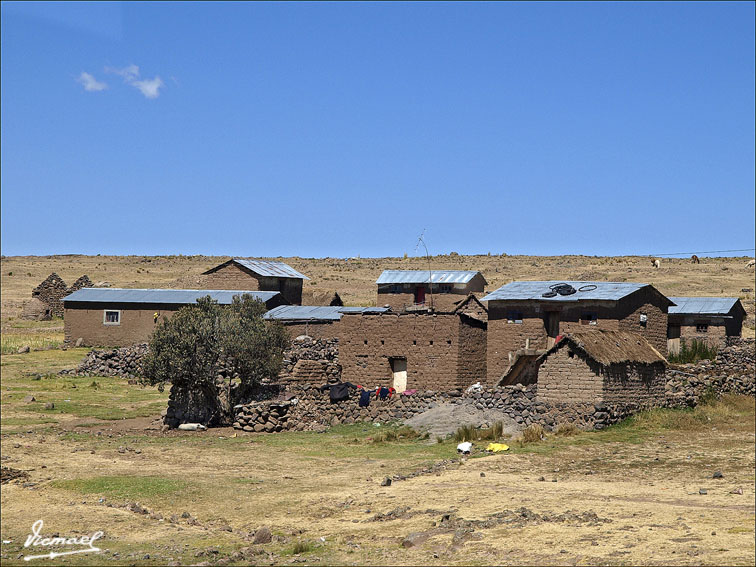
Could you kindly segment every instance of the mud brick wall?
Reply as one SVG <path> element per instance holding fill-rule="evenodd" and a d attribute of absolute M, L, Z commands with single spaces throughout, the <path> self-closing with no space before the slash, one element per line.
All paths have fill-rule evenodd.
<path fill-rule="evenodd" d="M 603 402 L 615 404 L 637 403 L 642 404 L 658 404 L 663 400 L 665 391 L 665 368 L 663 363 L 648 365 L 631 363 L 602 366 L 579 352 L 573 352 L 568 348 L 562 348 L 548 355 L 541 365 L 538 374 L 538 400 L 564 404 Z"/>
<path fill-rule="evenodd" d="M 414 291 L 398 293 L 391 293 L 387 291 L 379 290 L 378 292 L 376 305 L 380 307 L 388 305 L 394 312 L 400 312 L 414 305 L 415 299 Z M 440 293 L 434 292 L 433 297 L 434 310 L 440 312 L 452 312 L 456 307 L 455 303 L 463 300 L 466 296 L 468 292 L 464 292 Z M 426 287 L 425 304 L 426 307 L 430 307 L 430 295 Z"/>
<path fill-rule="evenodd" d="M 65 310 L 64 325 L 65 344 L 72 344 L 82 338 L 81 346 L 102 346 L 119 347 L 148 342 L 156 324 L 154 320 L 154 313 L 159 313 L 159 319 L 170 317 L 182 306 L 178 305 L 154 304 L 139 304 L 138 307 L 130 303 L 101 305 L 96 309 L 92 303 L 66 302 L 67 306 Z M 103 321 L 105 309 L 110 310 L 116 310 L 121 312 L 119 325 L 105 325 Z"/>
<path fill-rule="evenodd" d="M 200 276 L 199 281 L 202 288 L 208 289 L 231 290 L 262 291 L 280 291 L 284 298 L 291 304 L 302 305 L 302 280 L 295 278 L 280 278 L 260 276 L 234 263 L 231 263 L 210 274 L 204 274 Z"/>
<path fill-rule="evenodd" d="M 480 381 L 484 385 L 487 380 L 486 364 L 487 334 L 487 324 L 478 320 L 462 315 L 460 319 L 459 336 L 459 354 L 458 383 L 462 385 L 470 385 Z"/>
<path fill-rule="evenodd" d="M 258 277 L 254 274 L 242 268 L 236 264 L 231 263 L 210 274 L 204 274 L 199 277 L 201 288 L 206 289 L 231 290 L 238 290 L 257 291 L 261 290 Z"/>
<path fill-rule="evenodd" d="M 726 345 L 727 337 L 726 327 L 721 319 L 719 322 L 701 320 L 702 323 L 708 323 L 707 333 L 697 332 L 696 324 L 692 322 L 689 325 L 680 325 L 680 335 L 681 343 L 686 343 L 690 344 L 693 340 L 706 343 L 709 347 L 722 348 Z"/>
<path fill-rule="evenodd" d="M 487 360 L 488 383 L 496 383 L 510 365 L 510 354 L 525 348 L 528 338 L 531 349 L 544 349 L 548 346 L 546 325 L 547 311 L 557 311 L 559 315 L 559 334 L 592 329 L 618 330 L 634 332 L 642 336 L 665 357 L 667 353 L 667 312 L 662 299 L 650 290 L 642 289 L 616 302 L 597 302 L 561 305 L 554 302 L 490 301 L 488 308 L 488 337 Z M 508 323 L 510 313 L 522 314 L 521 323 Z M 640 323 L 641 312 L 647 315 L 647 322 L 644 328 Z M 595 324 L 589 324 L 587 317 L 590 313 L 597 316 Z"/>
<path fill-rule="evenodd" d="M 331 339 L 338 338 L 340 330 L 340 321 L 332 321 L 330 322 L 296 322 L 298 323 L 282 322 L 282 323 L 292 339 L 301 336 L 308 336 L 319 339 Z"/>
<path fill-rule="evenodd" d="M 484 333 L 461 333 L 463 323 L 459 315 L 445 314 L 393 314 L 375 315 L 345 314 L 341 321 L 340 352 L 343 380 L 373 385 L 392 385 L 391 358 L 405 358 L 407 362 L 407 389 L 428 389 L 448 391 L 465 387 L 477 381 L 485 380 L 484 361 L 485 349 L 481 343 Z"/>

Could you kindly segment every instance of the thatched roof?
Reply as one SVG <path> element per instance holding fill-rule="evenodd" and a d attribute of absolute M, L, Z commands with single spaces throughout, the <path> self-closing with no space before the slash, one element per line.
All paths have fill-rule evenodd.
<path fill-rule="evenodd" d="M 649 364 L 662 363 L 666 364 L 665 358 L 644 338 L 638 334 L 624 331 L 602 330 L 595 330 L 577 332 L 567 335 L 554 346 L 545 356 L 558 349 L 568 346 L 573 350 L 581 352 L 598 363 L 607 366 L 614 364 L 635 363 Z"/>

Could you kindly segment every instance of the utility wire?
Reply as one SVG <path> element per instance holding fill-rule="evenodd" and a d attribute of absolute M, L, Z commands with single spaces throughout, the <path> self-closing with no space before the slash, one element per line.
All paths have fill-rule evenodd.
<path fill-rule="evenodd" d="M 724 250 L 712 251 L 706 251 L 688 252 L 672 253 L 654 254 L 648 256 L 674 256 L 678 255 L 699 254 L 723 253 L 736 252 L 743 252 L 752 251 L 756 250 L 756 248 L 749 248 L 747 249 Z"/>

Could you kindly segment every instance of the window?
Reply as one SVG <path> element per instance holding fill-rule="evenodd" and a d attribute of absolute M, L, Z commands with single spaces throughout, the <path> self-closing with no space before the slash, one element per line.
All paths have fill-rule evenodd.
<path fill-rule="evenodd" d="M 440 293 L 451 293 L 452 291 L 452 285 L 450 284 L 441 284 L 440 287 Z"/>
<path fill-rule="evenodd" d="M 379 341 L 381 342 L 381 345 L 385 345 L 385 341 L 383 340 Z"/>
<path fill-rule="evenodd" d="M 368 340 L 364 340 L 364 345 L 368 345 Z"/>
<path fill-rule="evenodd" d="M 431 339 L 429 342 L 429 346 L 430 345 L 432 346 L 434 343 L 433 339 L 432 341 Z"/>
<path fill-rule="evenodd" d="M 704 323 L 700 323 L 696 324 L 696 332 L 699 333 L 707 333 L 708 331 L 708 324 Z"/>
<path fill-rule="evenodd" d="M 512 311 L 507 313 L 507 324 L 522 324 L 523 320 L 523 316 L 521 312 L 516 312 Z"/>
<path fill-rule="evenodd" d="M 389 289 L 390 293 L 401 293 L 402 291 L 402 285 L 400 284 L 392 284 Z"/>
<path fill-rule="evenodd" d="M 595 313 L 585 313 L 582 317 L 580 322 L 584 325 L 597 325 L 597 314 Z"/>
<path fill-rule="evenodd" d="M 120 310 L 104 310 L 103 321 L 103 325 L 120 325 L 120 314 L 121 314 Z"/>
<path fill-rule="evenodd" d="M 413 340 L 413 345 L 417 345 L 417 340 Z"/>
<path fill-rule="evenodd" d="M 646 328 L 647 326 L 647 317 L 646 313 L 641 313 L 640 316 L 640 320 L 639 320 L 641 328 Z"/>

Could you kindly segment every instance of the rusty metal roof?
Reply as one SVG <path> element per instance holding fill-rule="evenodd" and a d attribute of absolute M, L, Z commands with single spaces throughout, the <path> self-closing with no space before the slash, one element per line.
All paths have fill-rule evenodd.
<path fill-rule="evenodd" d="M 669 314 L 706 314 L 715 315 L 719 314 L 724 315 L 728 314 L 733 307 L 739 302 L 739 298 L 729 297 L 669 297 L 677 305 L 669 308 Z"/>
<path fill-rule="evenodd" d="M 429 278 L 432 283 L 458 283 L 465 284 L 471 281 L 480 272 L 476 271 L 448 270 L 384 270 L 376 281 L 376 284 L 417 283 L 429 283 Z"/>
<path fill-rule="evenodd" d="M 235 296 L 249 295 L 266 303 L 281 292 L 274 291 L 207 290 L 167 289 L 134 289 L 112 288 L 82 288 L 63 298 L 63 302 L 118 303 L 182 304 L 191 304 L 196 302 L 198 298 L 209 296 L 220 304 L 225 305 L 231 304 Z"/>
<path fill-rule="evenodd" d="M 516 281 L 505 285 L 483 297 L 480 301 L 517 300 L 532 300 L 552 302 L 570 302 L 590 300 L 607 300 L 616 301 L 650 284 L 621 282 L 559 281 Z M 568 284 L 578 291 L 571 295 L 557 295 L 553 297 L 543 297 L 543 294 L 549 292 L 551 287 L 558 284 Z"/>
<path fill-rule="evenodd" d="M 295 270 L 285 263 L 278 261 L 253 260 L 234 258 L 233 262 L 237 263 L 259 275 L 269 277 L 292 278 L 309 280 L 309 278 Z"/>
<path fill-rule="evenodd" d="M 285 305 L 274 308 L 264 315 L 264 319 L 296 321 L 339 321 L 344 313 L 366 313 L 373 314 L 384 313 L 390 309 L 382 307 L 355 307 L 333 306 L 311 306 Z"/>

